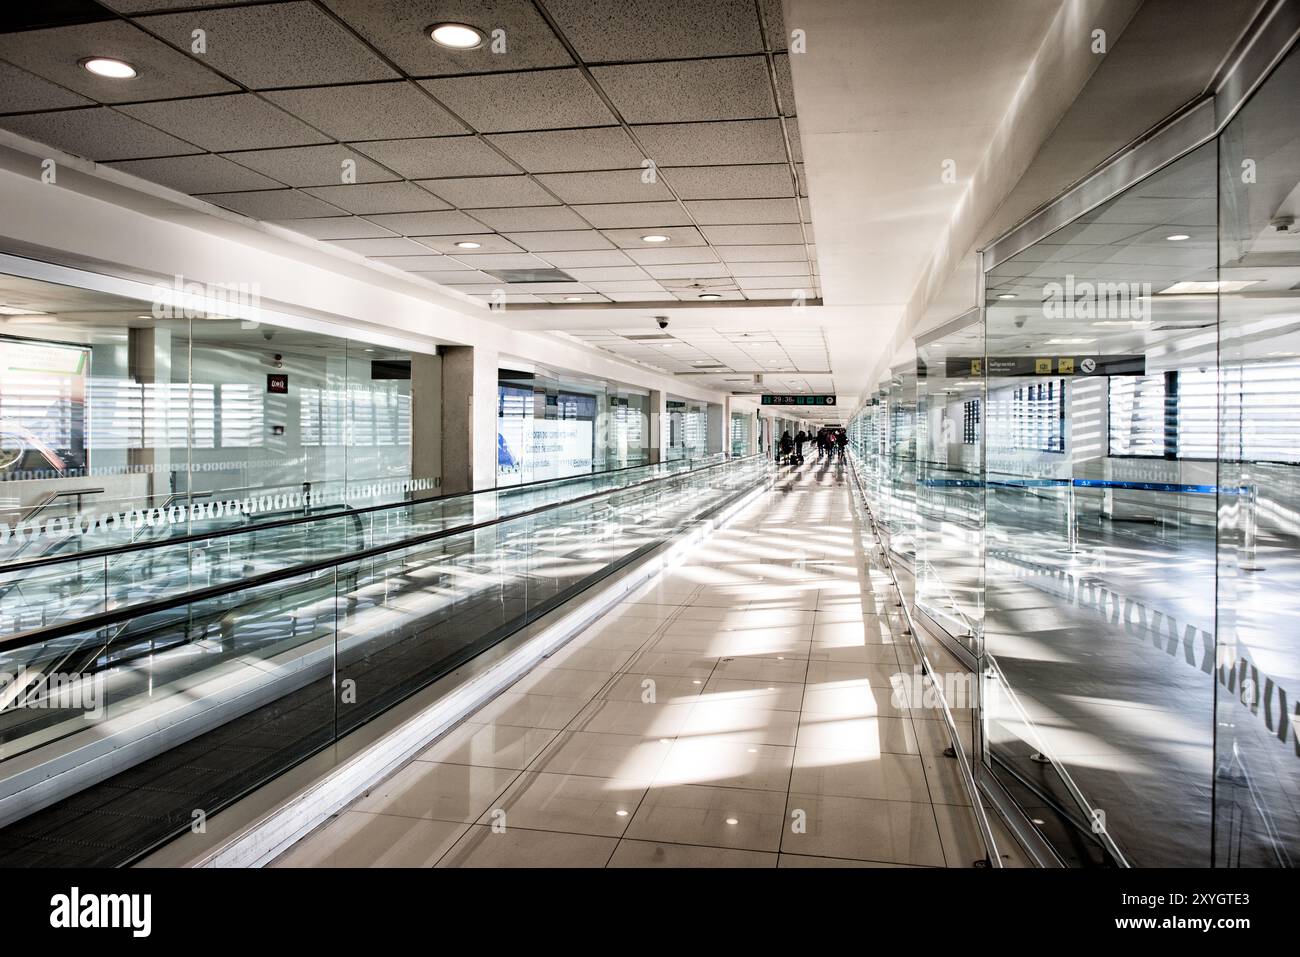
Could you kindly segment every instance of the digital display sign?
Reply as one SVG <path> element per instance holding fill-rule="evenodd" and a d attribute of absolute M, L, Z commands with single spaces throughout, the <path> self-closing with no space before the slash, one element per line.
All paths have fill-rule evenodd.
<path fill-rule="evenodd" d="M 836 406 L 836 395 L 819 395 L 801 394 L 791 395 L 763 394 L 761 398 L 761 405 L 792 406 Z"/>

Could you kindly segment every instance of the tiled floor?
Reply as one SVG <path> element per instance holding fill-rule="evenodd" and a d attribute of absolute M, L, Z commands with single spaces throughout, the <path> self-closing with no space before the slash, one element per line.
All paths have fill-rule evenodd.
<path fill-rule="evenodd" d="M 277 866 L 830 866 L 968 866 L 984 853 L 936 712 L 908 706 L 891 688 L 891 675 L 912 675 L 914 660 L 904 638 L 895 636 L 874 591 L 884 579 L 866 561 L 841 468 L 810 461 L 795 473 L 784 472 L 775 490 L 692 553 L 690 560 L 634 596 L 365 797 L 281 856 Z"/>

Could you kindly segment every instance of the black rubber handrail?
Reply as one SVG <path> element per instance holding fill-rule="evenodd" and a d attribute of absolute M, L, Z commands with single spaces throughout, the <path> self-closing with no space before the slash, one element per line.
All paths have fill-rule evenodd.
<path fill-rule="evenodd" d="M 407 548 L 529 517 L 543 512 L 634 489 L 665 480 L 682 478 L 737 462 L 747 461 L 759 456 L 745 456 L 649 479 L 613 489 L 605 489 L 505 516 L 428 533 L 338 556 L 267 572 L 247 578 L 195 590 L 153 601 L 130 605 L 56 625 L 20 632 L 0 639 L 0 650 L 7 651 L 109 626 L 121 622 L 224 596 L 233 593 L 300 577 Z"/>
<path fill-rule="evenodd" d="M 159 540 L 133 542 L 84 550 L 62 556 L 52 555 L 11 563 L 0 563 L 0 574 L 25 571 L 71 561 L 86 561 L 147 549 L 178 545 L 264 530 L 281 528 L 340 517 L 336 515 L 308 515 L 271 522 L 220 529 L 204 533 L 196 533 Z M 630 466 L 618 469 L 536 481 L 517 485 L 479 489 L 450 496 L 382 504 L 351 510 L 356 516 L 379 511 L 410 507 L 436 502 L 449 502 L 487 493 L 498 493 L 550 483 L 575 482 L 639 468 L 647 468 L 668 463 L 655 463 L 651 465 Z M 697 470 L 688 469 L 671 474 L 686 474 Z M 628 489 L 635 485 L 621 486 Z"/>

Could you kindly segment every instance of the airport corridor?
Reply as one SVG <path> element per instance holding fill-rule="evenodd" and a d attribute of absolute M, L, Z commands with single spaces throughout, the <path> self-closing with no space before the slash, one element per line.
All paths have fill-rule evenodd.
<path fill-rule="evenodd" d="M 887 617 L 886 576 L 873 566 L 852 506 L 847 466 L 810 457 L 805 466 L 780 469 L 774 488 L 690 554 L 688 560 L 640 590 L 357 802 L 285 852 L 273 866 L 538 866 L 964 867 L 983 856 L 982 843 L 938 712 L 908 705 L 915 657 L 900 627 Z M 890 679 L 900 674 L 910 682 L 897 693 Z"/>

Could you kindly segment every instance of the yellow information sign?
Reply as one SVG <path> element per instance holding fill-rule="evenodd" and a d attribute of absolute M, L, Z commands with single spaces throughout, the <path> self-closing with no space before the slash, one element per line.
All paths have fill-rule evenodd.
<path fill-rule="evenodd" d="M 1041 358 L 1035 360 L 1035 372 L 1038 374 L 1051 374 L 1052 370 L 1052 360 Z"/>
<path fill-rule="evenodd" d="M 972 358 L 970 361 L 970 374 L 973 376 L 978 376 L 982 375 L 982 360 L 978 358 Z"/>
<path fill-rule="evenodd" d="M 1071 358 L 1060 358 L 1058 361 L 1058 372 L 1064 374 L 1073 374 L 1074 370 L 1074 358 L 1070 357 Z"/>

